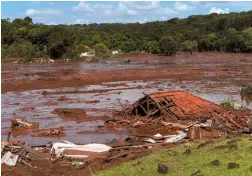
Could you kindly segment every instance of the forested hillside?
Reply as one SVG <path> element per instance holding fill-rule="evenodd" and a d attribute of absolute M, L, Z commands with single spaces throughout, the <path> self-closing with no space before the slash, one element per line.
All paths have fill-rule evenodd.
<path fill-rule="evenodd" d="M 167 21 L 148 22 L 143 24 L 137 23 L 123 24 L 117 23 L 111 24 L 55 25 L 33 24 L 32 19 L 28 17 L 11 21 L 7 19 L 2 19 L 2 35 L 2 56 L 20 57 L 33 58 L 48 55 L 52 58 L 56 59 L 61 58 L 77 58 L 78 54 L 84 50 L 83 45 L 87 45 L 92 48 L 102 48 L 104 52 L 111 50 L 122 50 L 123 52 L 142 51 L 153 53 L 172 55 L 179 51 L 210 51 L 233 52 L 252 52 L 252 11 L 247 12 L 223 14 L 196 15 L 183 19 L 174 18 Z"/>

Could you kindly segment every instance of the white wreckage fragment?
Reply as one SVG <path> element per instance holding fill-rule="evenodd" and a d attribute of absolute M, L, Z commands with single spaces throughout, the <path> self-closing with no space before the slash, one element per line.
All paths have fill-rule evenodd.
<path fill-rule="evenodd" d="M 64 150 L 77 150 L 81 151 L 94 152 L 99 153 L 108 151 L 112 148 L 111 147 L 104 144 L 95 144 L 97 143 L 83 145 L 79 145 L 68 143 L 63 143 L 57 142 L 55 143 L 54 143 L 51 149 L 51 153 L 53 153 L 57 156 L 55 157 L 61 157 L 59 156 L 63 155 Z"/>
<path fill-rule="evenodd" d="M 168 138 L 163 142 L 165 143 L 171 143 L 179 141 L 187 137 L 187 133 L 183 132 L 181 132 L 177 135 L 175 135 Z"/>
<path fill-rule="evenodd" d="M 5 153 L 1 160 L 1 163 L 5 164 L 9 166 L 15 166 L 19 157 L 18 155 L 12 154 L 12 153 L 8 151 L 8 152 Z"/>

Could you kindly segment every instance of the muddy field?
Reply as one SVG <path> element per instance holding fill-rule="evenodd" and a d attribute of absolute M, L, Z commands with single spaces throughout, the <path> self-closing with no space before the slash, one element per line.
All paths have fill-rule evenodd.
<path fill-rule="evenodd" d="M 170 57 L 147 55 L 138 55 L 126 56 L 117 60 L 98 63 L 66 63 L 44 64 L 29 64 L 25 65 L 11 64 L 2 64 L 2 116 L 1 120 L 2 138 L 6 138 L 7 134 L 10 130 L 11 118 L 23 118 L 30 122 L 39 122 L 39 128 L 26 130 L 13 130 L 11 139 L 25 141 L 31 144 L 42 144 L 52 141 L 57 141 L 58 139 L 54 137 L 35 137 L 31 134 L 36 130 L 63 127 L 65 135 L 59 138 L 64 139 L 77 143 L 86 143 L 97 142 L 102 143 L 110 141 L 114 139 L 124 140 L 128 135 L 151 133 L 148 131 L 137 131 L 134 129 L 108 129 L 103 127 L 104 120 L 110 117 L 115 110 L 121 110 L 122 108 L 118 100 L 124 105 L 129 105 L 143 96 L 143 93 L 152 93 L 157 91 L 174 90 L 184 90 L 218 104 L 224 99 L 229 97 L 241 101 L 245 107 L 252 109 L 250 102 L 242 101 L 239 92 L 242 86 L 252 83 L 252 54 L 204 53 L 194 53 L 193 55 L 187 54 L 181 54 L 176 56 Z M 62 115 L 53 111 L 57 108 L 83 108 L 87 111 L 85 117 L 80 120 Z M 125 63 L 130 59 L 131 63 Z"/>

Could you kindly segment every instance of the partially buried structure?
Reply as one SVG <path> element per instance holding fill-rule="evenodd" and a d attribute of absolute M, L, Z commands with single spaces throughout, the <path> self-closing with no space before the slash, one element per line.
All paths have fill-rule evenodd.
<path fill-rule="evenodd" d="M 211 119 L 219 124 L 219 127 L 225 127 L 231 130 L 241 130 L 244 126 L 248 120 L 248 116 L 238 115 L 233 112 L 218 105 L 183 91 L 170 91 L 166 92 L 161 92 L 149 94 L 144 94 L 145 96 L 137 101 L 130 107 L 126 109 L 125 113 L 129 115 L 138 116 L 142 116 L 146 118 L 153 119 L 159 117 L 163 117 L 172 121 L 182 121 L 186 120 L 197 121 L 202 121 Z"/>

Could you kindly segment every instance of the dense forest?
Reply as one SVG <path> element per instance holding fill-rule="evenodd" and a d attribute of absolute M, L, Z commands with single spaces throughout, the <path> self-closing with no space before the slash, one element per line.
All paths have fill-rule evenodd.
<path fill-rule="evenodd" d="M 1 35 L 2 39 L 2 56 L 7 57 L 17 57 L 32 58 L 48 56 L 54 59 L 65 58 L 77 59 L 79 54 L 86 49 L 82 45 L 87 45 L 92 48 L 103 57 L 106 57 L 110 50 L 120 50 L 125 53 L 130 52 L 138 52 L 143 51 L 151 53 L 170 55 L 176 54 L 177 51 L 185 51 L 189 52 L 198 51 L 241 52 L 252 52 L 252 11 L 247 12 L 223 14 L 195 15 L 182 19 L 175 18 L 165 21 L 148 22 L 143 24 L 137 23 L 130 23 L 126 24 L 116 23 L 111 24 L 55 25 L 34 24 L 30 16 L 23 19 L 16 19 L 12 21 L 8 19 L 1 19 L 2 25 L 1 24 L 2 31 Z"/>

